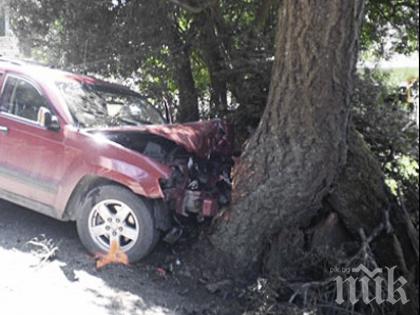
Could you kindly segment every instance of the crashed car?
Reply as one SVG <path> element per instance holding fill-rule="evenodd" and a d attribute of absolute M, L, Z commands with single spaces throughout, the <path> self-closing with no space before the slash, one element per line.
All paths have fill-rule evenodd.
<path fill-rule="evenodd" d="M 0 198 L 63 221 L 76 221 L 78 233 L 83 244 L 93 254 L 107 253 L 115 241 L 132 262 L 140 260 L 150 252 L 161 237 L 174 232 L 173 215 L 194 216 L 201 220 L 215 216 L 220 208 L 230 203 L 232 155 L 232 134 L 228 125 L 220 120 L 175 124 L 170 124 L 166 118 L 141 95 L 125 87 L 93 78 L 21 62 L 0 59 L 0 83 L 1 87 L 0 108 Z"/>

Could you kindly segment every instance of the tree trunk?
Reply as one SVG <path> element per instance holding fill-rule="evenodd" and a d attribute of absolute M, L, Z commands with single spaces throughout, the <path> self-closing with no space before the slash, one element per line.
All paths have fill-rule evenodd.
<path fill-rule="evenodd" d="M 360 134 L 352 127 L 349 137 L 349 153 L 348 163 L 341 173 L 336 183 L 335 188 L 331 195 L 326 198 L 326 202 L 339 216 L 345 227 L 352 235 L 354 239 L 358 239 L 361 228 L 368 236 L 382 224 L 384 227 L 382 232 L 372 244 L 375 257 L 381 267 L 398 267 L 398 271 L 402 273 L 409 282 L 406 289 L 411 303 L 404 305 L 398 304 L 398 314 L 405 315 L 413 315 L 418 314 L 418 298 L 415 285 L 418 281 L 418 268 L 419 264 L 418 249 L 418 234 L 412 225 L 411 219 L 405 217 L 400 206 L 396 202 L 386 186 L 384 176 L 379 163 L 373 155 Z"/>
<path fill-rule="evenodd" d="M 198 106 L 198 97 L 196 89 L 195 82 L 193 77 L 191 64 L 190 55 L 187 49 L 183 49 L 176 53 L 175 62 L 175 83 L 178 88 L 179 92 L 179 105 L 177 115 L 177 122 L 185 122 L 198 121 L 200 118 Z"/>
<path fill-rule="evenodd" d="M 323 272 L 326 278 L 331 278 L 328 269 L 314 272 L 314 269 L 319 269 L 319 264 L 313 262 L 314 255 L 321 256 L 324 264 L 336 266 L 337 260 L 346 260 L 346 252 L 342 252 L 346 247 L 357 251 L 361 246 L 360 232 L 362 229 L 369 238 L 382 224 L 382 230 L 376 237 L 371 244 L 376 262 L 382 267 L 390 267 L 398 266 L 398 271 L 410 282 L 405 288 L 409 299 L 412 303 L 396 305 L 396 309 L 400 315 L 413 315 L 418 314 L 418 299 L 415 285 L 418 281 L 418 256 L 415 251 L 418 246 L 418 236 L 406 232 L 416 230 L 410 226 L 411 222 L 403 217 L 401 210 L 395 203 L 385 184 L 383 173 L 378 162 L 373 155 L 362 137 L 355 129 L 351 128 L 349 134 L 348 149 L 348 162 L 339 175 L 332 192 L 325 198 L 322 209 L 309 222 L 301 222 L 292 227 L 287 227 L 280 231 L 276 236 L 271 238 L 272 242 L 264 258 L 264 264 L 265 276 L 269 277 L 275 284 L 280 278 L 293 282 L 302 274 L 306 275 L 306 282 L 314 281 Z M 356 262 L 353 267 L 357 267 L 360 262 Z"/>
<path fill-rule="evenodd" d="M 219 223 L 211 241 L 217 248 L 231 254 L 242 267 L 250 267 L 259 262 L 264 248 L 265 240 L 285 226 L 310 218 L 321 206 L 322 201 L 328 194 L 346 160 L 347 152 L 347 136 L 353 75 L 357 59 L 359 31 L 363 14 L 363 0 L 327 0 L 284 0 L 279 13 L 276 55 L 268 104 L 260 124 L 255 134 L 250 140 L 241 159 L 234 172 L 234 182 L 233 205 L 223 221 Z"/>
<path fill-rule="evenodd" d="M 179 104 L 176 119 L 179 123 L 185 122 L 198 121 L 200 117 L 198 105 L 198 96 L 192 71 L 191 58 L 191 53 L 189 48 L 184 44 L 180 35 L 174 26 L 172 30 L 172 39 L 170 42 L 171 55 L 173 59 L 174 71 L 174 80 L 179 92 Z"/>
<path fill-rule="evenodd" d="M 208 69 L 210 78 L 210 102 L 212 106 L 214 116 L 222 117 L 227 112 L 228 104 L 228 100 L 227 95 L 228 91 L 227 76 L 229 70 L 226 63 L 228 57 L 226 56 L 228 48 L 229 36 L 223 24 L 223 20 L 218 6 L 214 6 L 203 12 L 195 17 L 194 26 L 198 31 L 198 37 L 200 53 Z"/>

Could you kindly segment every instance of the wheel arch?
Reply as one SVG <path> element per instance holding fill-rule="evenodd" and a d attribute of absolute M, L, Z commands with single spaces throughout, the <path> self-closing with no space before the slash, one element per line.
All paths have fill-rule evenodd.
<path fill-rule="evenodd" d="M 123 187 L 132 191 L 130 188 L 110 179 L 98 176 L 91 175 L 87 175 L 82 178 L 77 184 L 72 192 L 68 201 L 66 205 L 65 210 L 63 214 L 62 219 L 66 221 L 75 221 L 78 217 L 78 211 L 89 193 L 93 188 L 106 185 L 113 185 Z"/>
<path fill-rule="evenodd" d="M 88 195 L 91 190 L 97 187 L 109 185 L 118 186 L 128 190 L 144 200 L 149 206 L 153 214 L 156 226 L 159 230 L 166 231 L 170 229 L 172 225 L 169 211 L 165 203 L 162 199 L 151 199 L 137 194 L 129 187 L 113 180 L 108 178 L 92 175 L 87 175 L 80 180 L 71 194 L 62 217 L 62 220 L 67 221 L 76 221 L 80 213 L 79 212 L 82 208 L 82 206 Z"/>

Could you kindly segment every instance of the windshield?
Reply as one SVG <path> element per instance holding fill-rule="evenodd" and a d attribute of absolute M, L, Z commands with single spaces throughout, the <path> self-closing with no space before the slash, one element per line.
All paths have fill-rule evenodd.
<path fill-rule="evenodd" d="M 64 98 L 69 109 L 76 123 L 83 128 L 113 127 L 120 126 L 132 126 L 148 124 L 164 124 L 165 122 L 161 114 L 144 99 L 135 93 L 117 86 L 99 85 L 90 85 L 82 84 L 76 81 L 68 81 L 66 82 L 57 82 L 56 84 Z"/>

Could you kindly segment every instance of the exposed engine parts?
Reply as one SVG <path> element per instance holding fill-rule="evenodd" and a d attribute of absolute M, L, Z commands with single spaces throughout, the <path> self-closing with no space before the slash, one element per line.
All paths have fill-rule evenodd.
<path fill-rule="evenodd" d="M 230 203 L 232 186 L 231 179 L 231 170 L 233 165 L 233 161 L 231 157 L 216 150 L 204 158 L 189 152 L 186 149 L 172 141 L 156 135 L 145 133 L 136 132 L 128 133 L 122 133 L 109 131 L 104 134 L 106 138 L 123 146 L 171 167 L 173 171 L 170 178 L 161 180 L 161 187 L 165 194 L 165 202 L 170 209 L 175 210 L 178 214 L 186 216 L 190 214 L 196 214 L 198 219 L 215 216 L 222 207 L 226 206 Z"/>

